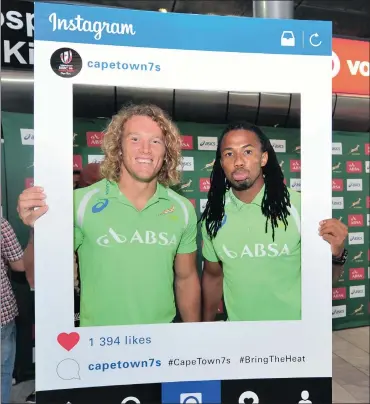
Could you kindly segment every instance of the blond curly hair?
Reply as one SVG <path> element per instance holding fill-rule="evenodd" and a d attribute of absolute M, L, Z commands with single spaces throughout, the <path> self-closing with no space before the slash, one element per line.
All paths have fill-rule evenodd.
<path fill-rule="evenodd" d="M 118 182 L 120 177 L 122 162 L 122 156 L 121 152 L 122 144 L 122 139 L 125 123 L 131 118 L 135 116 L 146 116 L 150 118 L 159 125 L 163 133 L 165 140 L 165 155 L 163 165 L 158 175 L 158 182 L 166 187 L 180 183 L 180 174 L 177 168 L 181 162 L 181 137 L 177 127 L 163 110 L 156 105 L 146 104 L 141 105 L 130 105 L 122 108 L 112 119 L 104 133 L 102 148 L 105 157 L 101 165 L 101 172 L 103 177 L 111 181 Z"/>

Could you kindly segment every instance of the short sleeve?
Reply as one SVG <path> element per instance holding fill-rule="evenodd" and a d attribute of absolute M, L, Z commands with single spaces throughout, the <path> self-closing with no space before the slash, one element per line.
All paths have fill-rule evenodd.
<path fill-rule="evenodd" d="M 300 217 L 301 215 L 301 193 L 300 193 L 296 191 L 289 190 L 290 194 L 291 202 L 291 204 L 295 209 L 298 213 Z"/>
<path fill-rule="evenodd" d="M 177 254 L 187 254 L 192 253 L 197 250 L 197 216 L 194 208 L 192 204 L 189 202 L 186 205 L 188 213 L 188 217 L 187 224 L 184 231 L 182 236 L 180 242 L 177 252 Z"/>
<path fill-rule="evenodd" d="M 23 251 L 21 246 L 12 227 L 11 226 L 8 221 L 3 218 L 1 220 L 1 254 L 4 259 L 9 262 L 13 262 L 21 260 L 23 257 Z"/>
<path fill-rule="evenodd" d="M 202 250 L 202 254 L 205 259 L 210 262 L 218 262 L 219 260 L 214 248 L 213 243 L 208 234 L 206 229 L 205 222 L 203 222 L 201 228 L 203 245 Z"/>
<path fill-rule="evenodd" d="M 295 191 L 289 189 L 290 199 L 290 205 L 291 203 L 290 212 L 291 216 L 293 219 L 296 225 L 299 232 L 300 234 L 301 230 L 301 195 L 299 192 Z"/>
<path fill-rule="evenodd" d="M 75 251 L 81 246 L 83 242 L 84 236 L 81 226 L 79 222 L 79 213 L 78 215 L 81 199 L 80 192 L 77 192 L 80 190 L 76 190 L 75 192 L 74 190 L 74 251 Z"/>

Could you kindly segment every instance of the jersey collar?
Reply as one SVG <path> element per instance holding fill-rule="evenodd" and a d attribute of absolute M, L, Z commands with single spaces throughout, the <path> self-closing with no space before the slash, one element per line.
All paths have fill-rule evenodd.
<path fill-rule="evenodd" d="M 246 204 L 236 197 L 231 188 L 230 189 L 228 193 L 231 201 L 234 205 L 236 208 L 240 210 L 243 206 L 248 205 L 254 205 L 261 206 L 264 194 L 265 189 L 265 185 L 263 185 L 263 186 L 259 192 L 250 204 Z"/>
<path fill-rule="evenodd" d="M 127 199 L 124 194 L 120 191 L 117 183 L 112 181 L 105 180 L 105 196 L 107 199 L 116 198 L 120 201 L 127 204 L 131 204 Z M 168 192 L 167 188 L 157 182 L 157 188 L 155 193 L 152 197 L 148 202 L 148 206 L 149 205 L 163 199 L 169 200 Z"/>

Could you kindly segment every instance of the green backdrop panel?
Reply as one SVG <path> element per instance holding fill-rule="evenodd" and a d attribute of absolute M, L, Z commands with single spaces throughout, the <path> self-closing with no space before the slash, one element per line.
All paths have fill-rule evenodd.
<path fill-rule="evenodd" d="M 333 216 L 339 219 L 349 226 L 351 245 L 347 239 L 347 248 L 349 252 L 349 257 L 343 275 L 333 289 L 333 323 L 334 329 L 338 329 L 361 326 L 370 324 L 369 317 L 370 306 L 369 301 L 370 250 L 369 225 L 370 200 L 369 183 L 369 134 L 355 133 L 333 132 L 333 140 L 337 154 L 333 154 L 332 170 L 333 174 L 333 195 L 337 198 L 335 207 L 340 209 L 333 209 Z"/>
<path fill-rule="evenodd" d="M 333 132 L 333 216 L 341 220 L 349 226 L 351 245 L 347 240 L 347 247 L 349 251 L 349 259 L 342 277 L 333 288 L 333 328 L 338 329 L 369 325 L 369 292 L 368 288 L 369 278 L 369 214 L 370 202 L 369 195 L 368 150 L 369 134 L 355 133 Z M 184 139 L 184 161 L 181 184 L 174 189 L 191 200 L 199 216 L 204 206 L 209 184 L 209 179 L 215 155 L 214 150 L 202 150 L 211 148 L 215 137 L 219 137 L 225 125 L 202 124 L 183 122 L 177 122 Z M 17 217 L 16 203 L 19 193 L 25 188 L 26 178 L 33 178 L 33 149 L 27 136 L 28 132 L 23 130 L 23 145 L 21 139 L 21 129 L 33 129 L 33 115 L 3 113 L 3 129 L 5 141 L 5 158 L 6 180 L 8 187 L 7 203 L 9 219 L 24 244 L 27 238 L 26 230 Z M 295 129 L 285 129 L 267 127 L 263 129 L 274 145 L 278 159 L 284 173 L 287 185 L 299 191 L 300 187 L 300 131 Z M 108 121 L 99 119 L 74 119 L 74 161 L 76 165 L 83 165 L 101 159 L 101 133 Z M 199 272 L 202 266 L 202 257 L 198 252 Z M 198 234 L 198 244 L 200 252 L 201 240 Z"/>

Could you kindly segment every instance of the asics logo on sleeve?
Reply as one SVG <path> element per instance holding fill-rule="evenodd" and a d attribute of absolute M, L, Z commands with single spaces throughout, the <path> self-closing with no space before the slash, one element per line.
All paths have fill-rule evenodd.
<path fill-rule="evenodd" d="M 112 247 L 118 244 L 136 244 L 155 245 L 168 246 L 173 245 L 177 245 L 177 240 L 175 235 L 171 235 L 165 232 L 161 232 L 157 233 L 153 231 L 148 230 L 140 233 L 138 230 L 134 231 L 133 234 L 128 237 L 122 234 L 118 233 L 113 229 L 109 228 L 106 234 L 101 236 L 96 239 L 96 243 L 101 247 Z"/>
<path fill-rule="evenodd" d="M 92 213 L 98 213 L 102 211 L 107 207 L 109 202 L 108 199 L 105 199 L 101 200 L 94 205 L 92 207 Z"/>

